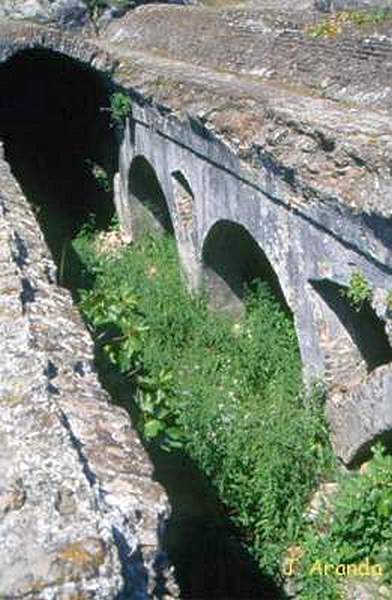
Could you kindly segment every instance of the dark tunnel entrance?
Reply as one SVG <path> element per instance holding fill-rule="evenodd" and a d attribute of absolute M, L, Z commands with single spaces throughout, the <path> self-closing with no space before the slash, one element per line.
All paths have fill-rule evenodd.
<path fill-rule="evenodd" d="M 113 215 L 113 206 L 110 187 L 116 167 L 116 147 L 113 130 L 110 126 L 110 113 L 101 108 L 109 106 L 108 86 L 98 73 L 83 64 L 57 53 L 40 49 L 19 52 L 0 67 L 0 139 L 4 142 L 5 157 L 26 196 L 33 206 L 55 260 L 59 261 L 65 243 L 72 238 L 90 214 L 94 215 L 98 227 L 106 225 Z"/>
<path fill-rule="evenodd" d="M 260 280 L 268 284 L 285 313 L 291 317 L 292 315 L 284 296 L 277 276 L 266 256 L 257 243 L 243 226 L 230 221 L 223 220 L 216 223 L 211 229 L 204 244 L 203 253 L 203 261 L 205 268 L 205 281 L 208 293 L 213 302 L 213 308 L 237 316 L 242 313 L 245 293 L 255 280 Z"/>

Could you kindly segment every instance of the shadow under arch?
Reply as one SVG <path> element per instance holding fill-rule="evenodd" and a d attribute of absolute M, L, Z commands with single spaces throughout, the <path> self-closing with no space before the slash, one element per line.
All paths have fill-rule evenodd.
<path fill-rule="evenodd" d="M 129 196 L 131 204 L 133 234 L 135 239 L 142 237 L 146 233 L 160 235 L 165 234 L 174 235 L 174 228 L 167 201 L 154 168 L 145 157 L 141 155 L 137 155 L 132 161 L 129 174 Z"/>
<path fill-rule="evenodd" d="M 369 301 L 364 302 L 360 310 L 351 305 L 347 297 L 347 287 L 330 280 L 309 280 L 312 286 L 322 300 L 333 312 L 348 335 L 352 345 L 359 353 L 366 366 L 367 372 L 370 373 L 378 367 L 392 362 L 392 348 L 389 342 L 385 327 L 385 322 L 377 316 Z M 345 371 L 344 359 L 340 357 L 340 370 Z"/>
<path fill-rule="evenodd" d="M 202 252 L 202 257 L 204 269 L 204 280 L 211 302 L 212 308 L 237 316 L 243 312 L 244 294 L 254 280 L 259 279 L 267 283 L 273 292 L 285 313 L 292 318 L 292 313 L 288 305 L 279 282 L 277 275 L 267 257 L 256 241 L 243 225 L 229 220 L 219 220 L 211 227 L 205 239 Z"/>
<path fill-rule="evenodd" d="M 41 48 L 20 51 L 0 65 L 0 137 L 4 144 L 5 158 L 9 164 L 25 195 L 32 205 L 43 230 L 47 242 L 56 261 L 60 261 L 64 247 L 86 221 L 92 213 L 98 227 L 106 227 L 114 212 L 110 186 L 117 168 L 117 145 L 108 110 L 110 103 L 111 84 L 106 78 L 92 67 L 58 52 Z"/>

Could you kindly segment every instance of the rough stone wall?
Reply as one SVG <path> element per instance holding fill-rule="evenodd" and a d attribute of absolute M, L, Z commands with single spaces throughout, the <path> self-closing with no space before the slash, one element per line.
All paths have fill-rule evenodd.
<path fill-rule="evenodd" d="M 166 496 L 162 488 L 152 480 L 152 467 L 125 410 L 113 406 L 98 380 L 93 364 L 93 343 L 73 305 L 70 294 L 55 284 L 55 269 L 32 211 L 4 161 L 0 160 L 0 348 L 2 358 L 0 366 L 0 466 L 2 475 L 0 485 L 0 596 L 8 598 L 67 599 L 84 598 L 138 600 L 155 597 L 165 584 L 167 563 L 161 548 L 161 538 L 169 510 Z"/>
<path fill-rule="evenodd" d="M 387 8 L 391 7 L 391 0 L 314 0 L 314 5 L 316 9 L 325 12 L 329 12 L 343 10 L 371 9 L 382 8 L 387 7 Z"/>

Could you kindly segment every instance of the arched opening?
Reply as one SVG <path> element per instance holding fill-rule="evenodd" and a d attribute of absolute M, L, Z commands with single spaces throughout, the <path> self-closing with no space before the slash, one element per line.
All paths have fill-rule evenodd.
<path fill-rule="evenodd" d="M 277 276 L 266 256 L 254 239 L 243 226 L 230 221 L 223 220 L 216 223 L 209 232 L 205 241 L 203 249 L 203 260 L 205 268 L 204 276 L 205 282 L 212 307 L 234 315 L 239 315 L 243 310 L 244 295 L 254 280 L 260 279 L 268 284 L 286 314 L 292 315 L 283 293 Z"/>
<path fill-rule="evenodd" d="M 131 165 L 129 177 L 129 193 L 132 206 L 133 232 L 135 239 L 142 237 L 145 233 L 151 233 L 157 235 L 166 233 L 172 235 L 174 232 L 173 225 L 166 199 L 154 169 L 146 159 L 141 156 L 136 156 Z"/>
<path fill-rule="evenodd" d="M 98 226 L 105 226 L 113 214 L 111 184 L 116 167 L 116 146 L 109 111 L 109 85 L 97 72 L 77 61 L 55 52 L 42 49 L 35 49 L 20 52 L 0 66 L 0 139 L 4 142 L 5 157 L 22 188 L 25 195 L 33 205 L 55 260 L 60 262 L 64 246 L 77 232 L 90 214 L 94 215 Z"/>
<path fill-rule="evenodd" d="M 366 366 L 367 371 L 370 372 L 381 365 L 390 363 L 392 359 L 392 349 L 385 330 L 385 323 L 378 317 L 368 301 L 364 302 L 360 310 L 352 306 L 346 296 L 347 288 L 334 282 L 326 280 L 311 281 L 313 287 L 328 307 L 336 316 L 351 341 L 353 353 L 358 352 Z M 340 371 L 349 373 L 351 363 L 347 363 L 347 369 L 345 369 L 344 360 L 349 361 L 350 356 L 346 351 L 345 358 L 337 356 L 338 361 L 337 367 Z M 337 354 L 339 349 L 335 348 Z"/>

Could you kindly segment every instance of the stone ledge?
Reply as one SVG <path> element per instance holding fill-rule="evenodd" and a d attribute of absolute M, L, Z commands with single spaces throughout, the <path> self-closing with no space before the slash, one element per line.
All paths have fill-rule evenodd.
<path fill-rule="evenodd" d="M 0 486 L 0 564 L 0 595 L 15 598 L 25 596 L 44 599 L 69 598 L 80 592 L 87 598 L 108 599 L 154 598 L 154 587 L 167 576 L 167 561 L 161 547 L 163 528 L 169 513 L 168 499 L 162 487 L 152 480 L 153 469 L 125 411 L 110 404 L 108 395 L 101 387 L 93 367 L 93 343 L 72 303 L 70 294 L 53 283 L 55 269 L 32 211 L 4 162 L 0 160 L 0 276 L 1 288 L 0 321 L 2 361 L 0 367 L 0 435 L 2 480 Z"/>

